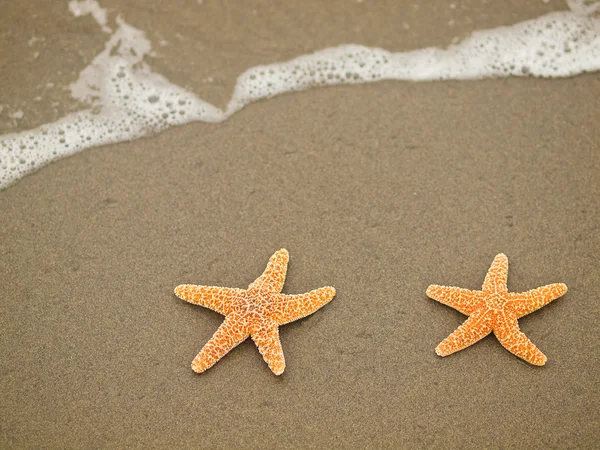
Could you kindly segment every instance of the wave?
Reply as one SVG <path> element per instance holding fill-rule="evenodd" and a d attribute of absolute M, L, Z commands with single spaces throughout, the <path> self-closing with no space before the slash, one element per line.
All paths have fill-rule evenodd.
<path fill-rule="evenodd" d="M 144 61 L 144 56 L 152 54 L 152 47 L 144 32 L 128 24 L 120 17 L 116 18 L 114 31 L 107 26 L 106 11 L 94 0 L 72 1 L 68 7 L 75 16 L 91 14 L 104 32 L 109 36 L 104 49 L 80 74 L 78 80 L 70 86 L 71 96 L 90 107 L 31 130 L 0 136 L 0 189 L 4 189 L 17 180 L 50 162 L 92 147 L 136 139 L 171 127 L 195 121 L 222 122 L 250 103 L 288 92 L 299 91 L 318 86 L 365 83 L 386 80 L 419 81 L 450 80 L 468 80 L 514 76 L 567 77 L 600 69 L 600 19 L 596 17 L 600 3 L 587 4 L 584 0 L 569 0 L 569 10 L 551 13 L 512 25 L 474 32 L 470 37 L 445 49 L 432 47 L 406 52 L 393 53 L 379 48 L 351 45 L 328 48 L 287 61 L 249 68 L 238 77 L 232 97 L 224 110 L 203 100 L 195 94 L 172 83 L 149 67 Z"/>

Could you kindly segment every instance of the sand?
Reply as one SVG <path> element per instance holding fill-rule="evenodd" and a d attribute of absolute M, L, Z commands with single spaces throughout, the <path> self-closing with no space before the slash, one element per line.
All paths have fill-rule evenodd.
<path fill-rule="evenodd" d="M 0 447 L 70 448 L 179 447 L 228 448 L 388 448 L 455 447 L 590 448 L 597 444 L 600 372 L 598 320 L 600 173 L 597 73 L 561 80 L 517 79 L 413 84 L 394 82 L 310 90 L 253 104 L 222 124 L 191 124 L 136 141 L 92 149 L 50 165 L 0 192 L 0 418 Z M 172 289 L 183 282 L 244 288 L 262 272 L 270 255 L 283 246 L 292 255 L 284 293 L 301 293 L 327 284 L 337 287 L 337 297 L 314 315 L 280 328 L 287 367 L 281 378 L 272 374 L 249 339 L 204 374 L 194 374 L 189 364 L 223 319 L 218 313 L 177 300 Z M 479 289 L 493 256 L 502 251 L 510 257 L 509 290 L 522 291 L 558 281 L 569 285 L 568 294 L 520 321 L 521 328 L 548 357 L 546 367 L 536 368 L 511 355 L 492 336 L 448 358 L 435 356 L 434 347 L 466 319 L 462 314 L 425 297 L 429 283 Z M 271 34 L 281 31 L 280 54 L 295 56 L 300 46 L 285 25 L 316 6 L 300 3 L 286 14 L 259 8 Z M 387 9 L 372 7 L 366 15 L 357 9 L 350 15 L 374 32 L 379 19 L 386 23 Z M 538 14 L 513 4 L 506 23 Z M 344 23 L 329 24 L 342 43 L 361 40 L 338 30 Z M 316 49 L 332 43 L 318 36 L 303 46 Z M 219 55 L 223 49 L 207 37 L 201 45 Z M 218 17 L 230 17 L 243 6 L 229 5 Z M 13 97 L 23 88 L 12 71 Z M 337 3 L 321 15 L 336 16 Z M 26 126 L 5 122 L 4 130 Z M 435 35 L 444 43 L 446 29 Z M 176 22 L 177 13 L 161 19 Z M 151 7 L 145 14 L 158 20 Z"/>

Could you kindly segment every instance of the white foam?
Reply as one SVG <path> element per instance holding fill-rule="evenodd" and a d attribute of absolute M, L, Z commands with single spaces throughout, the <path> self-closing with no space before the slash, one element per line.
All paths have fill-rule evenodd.
<path fill-rule="evenodd" d="M 110 33 L 112 30 L 107 25 L 107 13 L 106 9 L 100 7 L 100 6 L 96 0 L 69 0 L 69 9 L 76 18 L 84 15 L 91 14 L 96 21 L 102 28 L 103 32 Z"/>
<path fill-rule="evenodd" d="M 513 76 L 562 77 L 600 70 L 600 19 L 591 15 L 599 9 L 597 5 L 573 0 L 569 2 L 571 10 L 549 14 L 510 26 L 475 32 L 468 39 L 444 49 L 431 47 L 410 52 L 392 53 L 382 49 L 351 45 L 330 48 L 284 62 L 250 68 L 239 76 L 231 99 L 224 111 L 202 100 L 193 93 L 171 83 L 161 75 L 153 72 L 144 61 L 144 56 L 152 54 L 151 45 L 144 32 L 129 25 L 120 17 L 116 17 L 114 33 L 107 26 L 106 11 L 93 0 L 69 2 L 69 8 L 75 15 L 92 14 L 102 28 L 111 34 L 105 48 L 81 73 L 78 80 L 70 86 L 72 97 L 86 104 L 89 108 L 33 130 L 0 136 L 0 189 L 51 161 L 94 146 L 134 139 L 191 121 L 218 122 L 226 119 L 249 103 L 284 93 L 323 85 L 355 84 L 385 80 L 425 81 L 454 79 L 458 80 Z"/>

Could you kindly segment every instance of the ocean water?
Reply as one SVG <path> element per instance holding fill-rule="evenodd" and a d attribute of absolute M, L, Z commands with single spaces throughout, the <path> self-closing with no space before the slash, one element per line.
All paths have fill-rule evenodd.
<path fill-rule="evenodd" d="M 572 0 L 566 2 L 568 9 L 504 27 L 477 31 L 461 42 L 442 48 L 430 47 L 408 52 L 393 53 L 383 49 L 351 44 L 328 48 L 287 61 L 252 67 L 239 75 L 231 98 L 224 110 L 218 108 L 189 91 L 172 83 L 145 63 L 144 56 L 152 54 L 152 47 L 144 31 L 131 26 L 119 15 L 113 24 L 108 23 L 106 10 L 95 0 L 71 0 L 67 7 L 74 16 L 91 15 L 107 38 L 105 47 L 79 75 L 79 79 L 70 86 L 71 96 L 89 107 L 34 129 L 0 136 L 0 190 L 50 162 L 92 147 L 134 139 L 193 121 L 214 122 L 224 121 L 250 103 L 288 92 L 329 85 L 356 84 L 386 80 L 414 81 L 461 80 L 514 76 L 567 77 L 600 69 L 600 2 Z"/>

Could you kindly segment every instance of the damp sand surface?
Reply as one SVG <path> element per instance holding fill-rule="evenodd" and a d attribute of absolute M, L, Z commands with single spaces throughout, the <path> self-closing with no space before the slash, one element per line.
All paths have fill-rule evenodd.
<path fill-rule="evenodd" d="M 600 87 L 597 73 L 556 80 L 524 78 L 423 83 L 390 82 L 316 89 L 255 103 L 219 124 L 193 123 L 151 137 L 89 150 L 49 165 L 0 192 L 0 334 L 0 447 L 203 447 L 207 448 L 466 447 L 592 448 L 597 440 L 600 372 L 598 323 L 600 168 L 597 93 Z M 222 322 L 221 315 L 176 299 L 172 288 L 183 283 L 245 287 L 261 273 L 271 253 L 286 246 L 291 257 L 284 293 L 299 293 L 327 285 L 336 286 L 337 297 L 314 315 L 280 328 L 287 367 L 282 377 L 273 376 L 250 340 L 240 345 L 206 373 L 197 376 L 189 367 L 193 358 Z M 535 368 L 509 354 L 492 335 L 460 353 L 441 359 L 433 348 L 466 319 L 461 314 L 424 296 L 429 283 L 479 289 L 493 256 L 502 251 L 509 256 L 509 290 L 522 291 L 558 281 L 569 285 L 568 294 L 520 321 L 521 329 L 549 358 L 545 367 Z M 331 22 L 342 4 L 314 14 L 331 28 L 307 37 L 293 19 L 311 13 L 305 2 L 288 14 L 263 8 L 264 28 L 252 28 L 269 57 L 249 65 L 349 41 L 375 45 L 389 38 L 389 8 L 352 9 L 345 22 Z M 193 43 L 226 67 L 226 49 L 239 53 L 244 41 L 234 25 L 247 10 L 229 5 L 229 10 L 212 10 L 214 22 L 230 23 L 231 43 L 208 36 Z M 446 42 L 454 35 L 438 23 L 441 11 L 413 18 L 424 26 L 414 38 L 415 48 Z M 129 21 L 184 22 L 193 14 L 205 21 L 199 8 L 168 15 L 138 5 L 139 13 L 131 6 L 114 5 Z M 510 8 L 491 5 L 484 20 L 513 23 L 565 5 L 539 2 L 538 11 L 523 10 L 516 1 Z M 14 66 L 5 74 L 11 106 L 27 99 Z M 50 38 L 62 39 L 61 23 L 43 17 L 60 12 L 36 10 Z M 193 72 L 193 56 L 171 69 L 182 77 Z M 458 23 L 479 17 L 468 5 L 453 18 Z M 66 60 L 62 70 L 77 74 L 87 62 Z M 89 34 L 93 53 L 102 48 L 103 36 Z M 360 40 L 349 33 L 353 26 L 371 30 Z M 188 53 L 190 42 L 164 38 Z M 14 131 L 26 125 L 6 119 L 4 126 Z M 50 62 L 34 73 L 53 73 Z M 20 28 L 16 21 L 7 28 L 16 37 Z M 49 110 L 39 123 L 55 119 Z M 22 107 L 25 122 L 34 115 Z M 220 87 L 210 91 L 216 100 Z"/>

